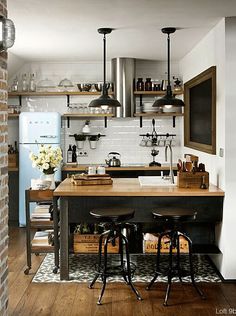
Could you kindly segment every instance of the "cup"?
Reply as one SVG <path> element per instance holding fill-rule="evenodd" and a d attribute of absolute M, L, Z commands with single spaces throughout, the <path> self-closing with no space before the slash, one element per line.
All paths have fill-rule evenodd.
<path fill-rule="evenodd" d="M 98 166 L 97 169 L 97 174 L 101 174 L 99 175 L 104 174 L 106 173 L 105 167 L 103 166 Z"/>
<path fill-rule="evenodd" d="M 88 166 L 86 169 L 89 175 L 93 175 L 96 174 L 96 166 Z"/>

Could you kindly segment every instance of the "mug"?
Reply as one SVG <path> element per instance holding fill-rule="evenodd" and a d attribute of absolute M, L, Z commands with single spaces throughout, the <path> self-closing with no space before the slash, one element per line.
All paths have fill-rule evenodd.
<path fill-rule="evenodd" d="M 104 174 L 106 173 L 105 167 L 103 166 L 98 166 L 97 169 L 97 174 L 101 174 L 99 175 Z"/>
<path fill-rule="evenodd" d="M 86 169 L 89 175 L 93 175 L 96 174 L 96 166 L 88 166 Z"/>

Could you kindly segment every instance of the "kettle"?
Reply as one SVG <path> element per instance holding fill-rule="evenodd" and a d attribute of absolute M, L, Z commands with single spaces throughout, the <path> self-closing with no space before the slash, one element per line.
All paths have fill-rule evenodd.
<path fill-rule="evenodd" d="M 121 166 L 121 162 L 120 159 L 117 158 L 117 156 L 122 156 L 117 152 L 110 152 L 108 155 L 108 159 L 109 160 L 105 159 L 106 164 L 110 167 L 119 167 Z"/>

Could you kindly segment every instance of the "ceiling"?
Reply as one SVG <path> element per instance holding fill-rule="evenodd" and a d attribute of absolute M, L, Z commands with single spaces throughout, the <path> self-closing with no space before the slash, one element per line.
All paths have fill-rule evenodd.
<path fill-rule="evenodd" d="M 188 53 L 223 16 L 236 16 L 236 0 L 127 0 L 8 0 L 8 17 L 14 21 L 16 29 L 16 40 L 14 45 L 9 51 L 25 60 L 64 61 L 97 61 L 102 59 L 102 36 L 96 32 L 99 27 L 111 27 L 115 29 L 111 34 L 107 36 L 108 59 L 115 57 L 131 57 L 145 59 L 166 60 L 166 36 L 161 31 L 161 27 L 172 26 L 177 27 L 176 33 L 171 36 L 171 51 L 173 60 L 178 60 Z"/>

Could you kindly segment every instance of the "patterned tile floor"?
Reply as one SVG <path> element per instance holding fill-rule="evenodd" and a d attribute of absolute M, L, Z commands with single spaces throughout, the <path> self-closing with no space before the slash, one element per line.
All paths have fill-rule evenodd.
<path fill-rule="evenodd" d="M 55 274 L 52 272 L 54 267 L 54 254 L 46 254 L 46 256 L 34 277 L 32 282 L 91 282 L 95 272 L 95 264 L 97 259 L 96 255 L 87 254 L 81 255 L 70 255 L 69 260 L 69 265 L 70 269 L 69 273 L 70 281 L 61 281 L 59 273 Z M 131 260 L 136 266 L 136 270 L 133 278 L 133 282 L 143 282 L 148 283 L 152 278 L 154 272 L 156 255 L 131 254 Z M 194 255 L 193 257 L 195 276 L 195 282 L 221 282 L 220 278 L 206 255 Z M 188 270 L 188 259 L 186 255 L 181 255 L 181 266 Z M 123 278 L 120 275 L 109 277 L 109 282 L 123 282 Z M 161 267 L 166 267 L 168 257 L 165 255 L 161 257 Z M 117 255 L 110 255 L 108 260 L 114 262 L 118 259 Z M 167 277 L 163 276 L 159 276 L 157 281 L 162 282 L 167 282 Z M 190 282 L 190 277 L 188 276 L 182 278 L 183 282 Z M 178 282 L 179 278 L 173 278 L 173 282 Z"/>

